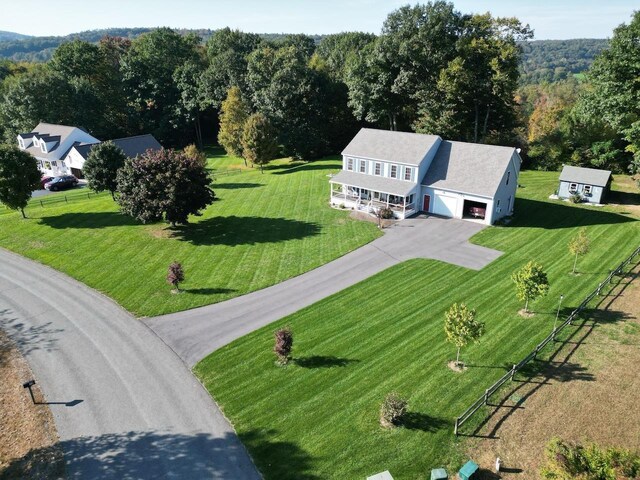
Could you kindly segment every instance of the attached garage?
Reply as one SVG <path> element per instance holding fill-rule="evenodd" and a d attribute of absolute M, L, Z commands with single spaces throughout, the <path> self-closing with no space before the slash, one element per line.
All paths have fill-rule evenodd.
<path fill-rule="evenodd" d="M 521 160 L 515 148 L 447 141 L 442 141 L 421 182 L 422 197 L 431 199 L 422 203 L 424 212 L 446 217 L 463 219 L 490 224 L 503 217 L 512 214 L 519 170 Z"/>
<path fill-rule="evenodd" d="M 431 213 L 447 217 L 456 217 L 458 209 L 458 196 L 450 195 L 443 193 L 436 193 L 434 197 L 433 207 Z"/>

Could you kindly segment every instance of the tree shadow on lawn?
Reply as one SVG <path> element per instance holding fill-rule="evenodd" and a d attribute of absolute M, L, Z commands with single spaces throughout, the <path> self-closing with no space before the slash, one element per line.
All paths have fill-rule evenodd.
<path fill-rule="evenodd" d="M 321 228 L 319 224 L 282 218 L 244 217 L 228 216 L 230 217 L 216 217 L 203 220 L 197 223 L 175 227 L 173 231 L 173 237 L 197 245 L 226 245 L 230 246 L 243 245 L 250 245 L 260 243 L 276 243 L 289 240 L 301 239 L 320 234 Z"/>
<path fill-rule="evenodd" d="M 596 207 L 587 207 L 571 206 L 560 203 L 541 201 L 523 198 L 517 198 L 515 205 L 515 215 L 513 221 L 506 227 L 534 227 L 548 229 L 571 228 L 581 226 L 616 224 L 638 221 L 624 215 L 601 210 Z"/>
<path fill-rule="evenodd" d="M 220 288 L 193 288 L 189 289 L 180 289 L 184 292 L 198 295 L 202 295 L 223 294 L 232 293 L 237 291 L 236 289 Z"/>
<path fill-rule="evenodd" d="M 342 166 L 342 164 L 338 162 L 326 164 L 327 163 L 317 164 L 319 163 L 308 162 L 297 166 L 293 166 L 282 170 L 273 172 L 273 175 L 284 175 L 304 171 L 327 170 L 336 169 L 340 169 Z"/>
<path fill-rule="evenodd" d="M 623 205 L 640 205 L 640 194 L 638 193 L 617 191 L 611 191 L 607 199 L 606 200 L 612 203 Z"/>
<path fill-rule="evenodd" d="M 434 432 L 452 426 L 452 422 L 451 422 L 419 412 L 413 412 L 409 411 L 404 414 L 399 425 L 400 426 L 410 430 L 418 430 L 426 432 Z"/>
<path fill-rule="evenodd" d="M 215 183 L 212 185 L 212 189 L 217 190 L 226 189 L 231 190 L 249 188 L 255 188 L 264 186 L 264 184 L 258 183 L 241 182 L 237 183 L 221 183 L 219 184 Z"/>
<path fill-rule="evenodd" d="M 243 444 L 247 447 L 254 461 L 265 477 L 283 480 L 320 480 L 321 477 L 313 473 L 313 457 L 296 444 L 290 441 L 274 440 L 278 432 L 272 429 L 254 429 L 238 434 Z"/>
<path fill-rule="evenodd" d="M 75 213 L 66 213 L 54 216 L 49 216 L 40 218 L 40 223 L 56 229 L 65 229 L 69 228 L 82 229 L 96 229 L 108 227 L 133 226 L 142 224 L 129 216 L 116 212 L 79 212 Z"/>
<path fill-rule="evenodd" d="M 361 361 L 356 359 L 340 358 L 333 356 L 328 356 L 314 355 L 314 356 L 295 358 L 292 361 L 298 366 L 304 368 L 321 368 L 344 367 L 349 366 L 347 365 Z"/>
<path fill-rule="evenodd" d="M 2 478 L 35 478 L 29 466 L 35 460 L 62 453 L 67 464 L 67 473 L 70 478 L 131 479 L 146 478 L 236 478 L 243 473 L 234 468 L 232 458 L 244 455 L 243 447 L 235 435 L 227 434 L 221 437 L 214 437 L 205 433 L 186 434 L 150 431 L 130 431 L 128 432 L 103 434 L 98 436 L 85 436 L 59 442 L 52 447 L 33 449 L 23 457 L 12 461 L 2 473 Z"/>

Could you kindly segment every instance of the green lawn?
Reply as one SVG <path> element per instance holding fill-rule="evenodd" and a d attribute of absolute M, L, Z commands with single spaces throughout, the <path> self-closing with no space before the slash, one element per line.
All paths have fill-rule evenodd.
<path fill-rule="evenodd" d="M 517 218 L 508 226 L 485 229 L 472 239 L 475 243 L 504 251 L 504 255 L 479 272 L 432 261 L 418 260 L 403 263 L 237 341 L 208 356 L 194 370 L 224 410 L 266 479 L 357 479 L 388 469 L 396 479 L 428 478 L 430 469 L 443 465 L 460 468 L 462 450 L 452 434 L 453 420 L 510 366 L 528 353 L 552 328 L 559 294 L 565 294 L 565 308 L 575 307 L 593 287 L 636 248 L 640 240 L 640 225 L 625 207 L 586 207 L 546 199 L 556 188 L 557 172 L 522 172 L 516 206 Z M 486 322 L 486 333 L 481 342 L 461 351 L 469 370 L 460 374 L 447 369 L 447 361 L 455 357 L 455 348 L 445 343 L 443 324 L 445 309 L 460 300 L 477 309 L 480 320 Z M 526 319 L 516 314 L 523 305 L 518 301 L 509 275 L 532 258 L 544 264 L 552 284 L 548 297 L 532 304 L 536 316 Z M 409 399 L 409 414 L 406 426 L 389 431 L 381 429 L 378 423 L 379 406 L 386 393 L 397 391 Z M 273 332 L 277 326 L 289 324 L 294 332 L 294 362 L 284 369 L 274 366 Z M 580 276 L 571 276 L 572 259 L 567 251 L 567 242 L 584 225 L 591 240 L 591 252 L 578 262 Z M 625 195 L 626 199 L 640 203 L 638 193 Z"/>
<path fill-rule="evenodd" d="M 240 160 L 221 155 L 219 150 L 210 150 L 209 166 L 215 176 L 214 190 L 219 199 L 199 217 L 193 217 L 190 225 L 172 230 L 165 224 L 142 225 L 119 213 L 108 193 L 86 199 L 86 189 L 56 193 L 42 199 L 46 202 L 67 196 L 70 201 L 40 206 L 38 198 L 33 200 L 27 210 L 28 220 L 23 220 L 19 214 L 0 207 L 0 246 L 47 264 L 103 292 L 137 315 L 150 316 L 182 310 L 216 302 L 269 286 L 319 266 L 365 244 L 380 235 L 375 225 L 350 219 L 348 213 L 328 208 L 329 185 L 327 175 L 338 170 L 341 162 L 335 157 L 307 164 L 278 160 L 263 174 L 254 169 L 244 169 Z M 174 295 L 165 281 L 167 267 L 174 259 L 183 264 L 187 280 L 181 286 L 183 293 Z M 234 174 L 217 174 L 242 167 L 242 172 Z"/>

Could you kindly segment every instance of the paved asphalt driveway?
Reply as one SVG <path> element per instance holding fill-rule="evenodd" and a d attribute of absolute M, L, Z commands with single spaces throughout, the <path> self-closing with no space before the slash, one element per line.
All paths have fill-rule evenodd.
<path fill-rule="evenodd" d="M 249 479 L 260 478 L 243 446 L 212 400 L 181 360 L 149 329 L 107 298 L 62 274 L 51 269 L 0 249 L 0 325 L 15 340 L 27 359 L 53 413 L 67 463 L 68 478 L 90 479 L 201 478 Z"/>
<path fill-rule="evenodd" d="M 208 354 L 224 345 L 261 327 L 295 312 L 341 290 L 359 282 L 393 265 L 412 258 L 426 258 L 439 260 L 473 269 L 480 269 L 500 256 L 501 252 L 470 244 L 467 239 L 482 229 L 485 225 L 460 220 L 439 218 L 430 216 L 407 219 L 386 230 L 385 235 L 362 247 L 321 267 L 268 288 L 213 305 L 142 320 L 152 329 L 191 367 Z"/>

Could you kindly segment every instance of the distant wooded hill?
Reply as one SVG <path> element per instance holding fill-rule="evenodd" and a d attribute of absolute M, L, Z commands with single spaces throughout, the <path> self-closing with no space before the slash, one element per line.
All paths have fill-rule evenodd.
<path fill-rule="evenodd" d="M 524 55 L 521 67 L 521 84 L 528 84 L 557 81 L 582 72 L 586 71 L 598 54 L 608 47 L 608 39 L 572 39 L 570 40 L 545 40 L 526 42 L 522 43 Z"/>
<path fill-rule="evenodd" d="M 524 54 L 521 70 L 521 84 L 527 84 L 557 81 L 585 71 L 600 52 L 608 46 L 608 39 L 572 39 L 570 40 L 541 40 L 522 43 Z M 106 35 L 134 38 L 153 29 L 151 28 L 112 28 L 108 29 L 87 31 L 59 37 L 30 37 L 10 32 L 0 32 L 0 58 L 22 61 L 44 62 L 50 59 L 53 52 L 61 43 L 75 39 L 91 42 L 96 42 Z M 206 40 L 214 30 L 205 29 L 196 29 L 192 30 L 178 30 L 181 34 L 194 33 Z M 286 34 L 260 34 L 265 40 L 276 41 Z M 314 39 L 318 44 L 324 36 L 315 34 Z"/>
<path fill-rule="evenodd" d="M 0 41 L 10 41 L 24 39 L 29 37 L 28 35 L 24 35 L 17 33 L 14 32 L 0 31 Z"/>

